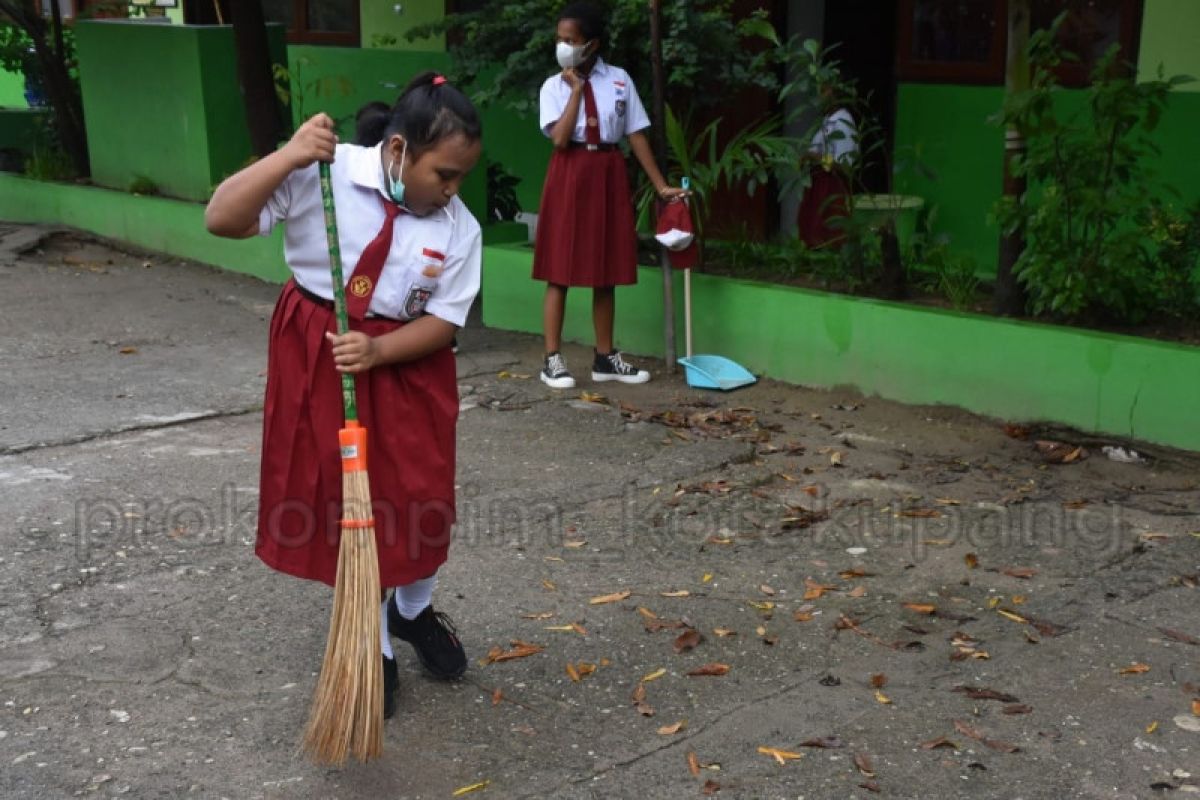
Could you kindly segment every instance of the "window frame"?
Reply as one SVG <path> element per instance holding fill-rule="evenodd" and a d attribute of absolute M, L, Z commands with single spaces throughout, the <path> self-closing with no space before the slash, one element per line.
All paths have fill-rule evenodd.
<path fill-rule="evenodd" d="M 286 42 L 293 44 L 305 44 L 331 46 L 361 47 L 361 11 L 359 2 L 352 2 L 353 22 L 353 30 L 348 32 L 314 31 L 308 28 L 308 0 L 291 0 L 293 12 L 292 17 L 292 24 L 286 31 Z"/>
<path fill-rule="evenodd" d="M 1007 55 L 1007 0 L 992 0 L 997 23 L 993 32 L 991 53 L 987 62 L 940 62 L 917 60 L 912 57 L 914 7 L 917 0 L 899 0 L 898 13 L 896 56 L 896 76 L 900 82 L 990 85 L 1004 85 Z M 1125 65 L 1136 65 L 1140 46 L 1140 36 L 1144 13 L 1144 0 L 1120 0 L 1120 22 L 1117 42 L 1120 46 Z M 1089 85 L 1091 64 L 1070 62 L 1060 65 L 1056 72 L 1061 85 L 1068 88 L 1080 88 Z"/>

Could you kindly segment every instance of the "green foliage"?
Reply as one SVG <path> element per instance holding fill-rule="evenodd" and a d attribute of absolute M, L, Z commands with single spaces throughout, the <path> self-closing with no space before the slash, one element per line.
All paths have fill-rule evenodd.
<path fill-rule="evenodd" d="M 1142 228 L 1148 237 L 1152 266 L 1148 280 L 1150 292 L 1158 301 L 1157 311 L 1164 315 L 1177 318 L 1194 318 L 1200 311 L 1200 202 L 1182 212 L 1160 201 L 1150 203 L 1142 219 Z"/>
<path fill-rule="evenodd" d="M 1027 180 L 1029 188 L 1017 201 L 1007 197 L 996 205 L 994 213 L 1006 233 L 1023 230 L 1027 244 L 1014 269 L 1028 293 L 1031 312 L 1069 319 L 1140 322 L 1160 307 L 1175 304 L 1179 299 L 1162 295 L 1176 285 L 1173 280 L 1155 282 L 1155 253 L 1137 209 L 1144 208 L 1148 199 L 1160 196 L 1165 187 L 1154 180 L 1148 163 L 1159 152 L 1151 137 L 1173 87 L 1190 79 L 1178 76 L 1140 82 L 1120 64 L 1118 47 L 1114 46 L 1095 64 L 1080 112 L 1064 113 L 1054 67 L 1073 56 L 1060 50 L 1055 39 L 1064 14 L 1048 29 L 1031 34 L 1028 51 L 1033 75 L 1030 89 L 1008 95 L 998 120 L 1019 130 L 1028 142 L 1025 157 L 1015 160 L 1014 172 Z"/>
<path fill-rule="evenodd" d="M 36 180 L 49 181 L 66 181 L 73 180 L 77 175 L 72 159 L 62 148 L 50 143 L 43 142 L 35 145 L 31 153 L 26 160 L 24 166 L 24 174 L 28 177 Z"/>
<path fill-rule="evenodd" d="M 134 179 L 131 181 L 128 189 L 131 194 L 150 196 L 158 195 L 160 192 L 159 188 L 153 180 L 143 175 L 135 175 Z"/>
<path fill-rule="evenodd" d="M 279 63 L 272 63 L 272 73 L 275 85 L 276 95 L 282 105 L 293 109 L 293 118 L 303 122 L 315 112 L 306 111 L 305 104 L 308 99 L 319 100 L 324 98 L 347 97 L 353 94 L 354 86 L 351 80 L 344 75 L 328 76 L 306 79 L 304 72 L 312 63 L 307 57 L 298 57 L 296 61 L 294 71 Z M 334 120 L 335 124 L 339 129 L 352 117 L 348 115 Z"/>
<path fill-rule="evenodd" d="M 522 179 L 510 173 L 498 161 L 492 161 L 488 163 L 487 178 L 488 218 L 496 220 L 512 220 L 522 210 L 516 193 L 516 188 Z"/>
<path fill-rule="evenodd" d="M 448 15 L 442 20 L 413 28 L 406 36 L 411 41 L 443 33 L 460 43 L 449 48 L 455 64 L 451 77 L 457 84 L 475 86 L 473 99 L 484 106 L 500 99 L 520 113 L 536 113 L 539 88 L 545 79 L 559 70 L 554 57 L 555 25 L 565 0 L 492 0 L 476 11 Z M 754 56 L 748 45 L 771 29 L 762 12 L 738 22 L 732 13 L 733 0 L 665 0 L 662 5 L 663 57 L 668 102 L 698 108 L 718 106 L 727 96 L 721 87 L 757 85 L 771 90 L 778 84 L 774 76 L 754 68 Z M 648 103 L 652 85 L 647 43 L 651 40 L 646 0 L 611 0 L 598 4 L 608 12 L 608 40 L 602 57 L 628 70 L 643 100 Z"/>

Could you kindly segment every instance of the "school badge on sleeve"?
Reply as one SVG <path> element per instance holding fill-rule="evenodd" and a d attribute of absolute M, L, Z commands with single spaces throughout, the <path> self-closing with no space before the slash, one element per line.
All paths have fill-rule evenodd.
<path fill-rule="evenodd" d="M 414 319 L 418 317 L 423 313 L 428 301 L 432 294 L 432 290 L 413 283 L 407 293 L 403 308 L 404 315 L 410 319 Z"/>

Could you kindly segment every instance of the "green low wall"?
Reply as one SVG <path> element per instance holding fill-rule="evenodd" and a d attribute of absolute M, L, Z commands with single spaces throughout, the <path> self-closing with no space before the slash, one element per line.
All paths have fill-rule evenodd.
<path fill-rule="evenodd" d="M 282 256 L 282 229 L 278 229 L 269 236 L 237 241 L 211 236 L 204 227 L 204 206 L 198 203 L 163 198 L 139 196 L 101 188 L 74 186 L 37 181 L 0 173 L 0 219 L 11 222 L 67 225 L 153 250 L 256 276 L 264 280 L 280 282 L 287 278 L 288 272 Z"/>
<path fill-rule="evenodd" d="M 694 351 L 728 356 L 758 374 L 793 383 L 824 387 L 851 386 L 864 393 L 908 403 L 952 405 L 1003 419 L 1053 421 L 1088 430 L 1200 451 L 1200 349 L 1128 337 L 964 314 L 698 274 L 693 279 Z M 532 250 L 509 245 L 485 247 L 483 290 L 484 323 L 490 327 L 540 334 L 542 284 L 531 279 Z M 618 288 L 618 345 L 629 352 L 663 355 L 661 271 L 642 267 L 637 286 Z M 571 341 L 591 343 L 590 291 L 569 292 L 564 337 Z M 682 282 L 676 274 L 676 306 L 682 306 Z"/>

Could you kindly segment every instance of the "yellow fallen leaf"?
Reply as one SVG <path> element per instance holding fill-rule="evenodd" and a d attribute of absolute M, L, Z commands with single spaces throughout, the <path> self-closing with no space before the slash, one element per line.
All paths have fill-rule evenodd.
<path fill-rule="evenodd" d="M 686 724 L 686 720 L 682 720 L 673 724 L 660 727 L 656 732 L 660 735 L 672 735 L 678 733 L 683 730 Z"/>
<path fill-rule="evenodd" d="M 701 582 L 706 583 L 710 582 L 713 578 L 713 573 L 705 573 L 702 577 Z"/>
<path fill-rule="evenodd" d="M 876 690 L 875 693 L 875 698 L 879 703 L 884 704 L 892 704 L 892 700 L 888 696 L 884 694 L 880 691 Z"/>
<path fill-rule="evenodd" d="M 780 765 L 784 765 L 790 760 L 794 760 L 802 758 L 804 754 L 781 750 L 776 748 L 764 747 L 761 746 L 756 749 L 761 754 L 766 755 L 775 759 Z"/>
<path fill-rule="evenodd" d="M 627 590 L 611 594 L 591 598 L 589 603 L 595 605 L 600 604 L 604 604 L 623 601 L 631 596 L 631 591 Z"/>
<path fill-rule="evenodd" d="M 997 609 L 997 613 L 1006 618 L 1018 623 L 1025 624 L 1029 621 L 1021 616 L 1005 609 Z"/>
<path fill-rule="evenodd" d="M 555 583 L 546 579 L 541 582 L 543 588 L 547 591 L 556 591 L 557 588 Z"/>
<path fill-rule="evenodd" d="M 1127 675 L 1142 674 L 1150 671 L 1150 666 L 1143 663 L 1136 663 L 1117 671 L 1119 675 Z"/>
<path fill-rule="evenodd" d="M 1002 602 L 1002 598 L 998 597 L 992 597 L 988 599 L 987 604 L 989 608 L 995 608 Z"/>
<path fill-rule="evenodd" d="M 690 592 L 687 590 L 679 590 L 675 591 L 660 592 L 660 596 L 670 598 L 681 598 L 690 596 Z"/>
<path fill-rule="evenodd" d="M 581 677 L 573 664 L 569 662 L 566 665 L 566 671 L 573 682 L 580 682 Z"/>
<path fill-rule="evenodd" d="M 564 542 L 564 547 L 576 549 L 585 546 L 588 542 L 585 540 L 569 540 Z"/>
<path fill-rule="evenodd" d="M 1011 600 L 1014 605 L 1020 605 L 1025 603 L 1027 599 L 1024 595 L 1013 595 Z"/>
<path fill-rule="evenodd" d="M 767 632 L 766 628 L 760 625 L 756 629 L 756 634 L 760 636 L 765 636 Z"/>
<path fill-rule="evenodd" d="M 459 797 L 485 788 L 490 785 L 490 780 L 486 780 L 477 783 L 465 786 L 455 790 L 452 795 L 454 797 Z"/>
<path fill-rule="evenodd" d="M 726 637 L 736 635 L 736 631 L 731 629 L 725 628 L 715 628 L 713 631 L 714 635 L 721 637 Z"/>
<path fill-rule="evenodd" d="M 641 682 L 644 683 L 650 682 L 658 679 L 662 677 L 666 674 L 665 668 L 661 668 L 641 678 Z"/>
<path fill-rule="evenodd" d="M 647 608 L 639 606 L 637 610 L 642 616 L 648 619 L 658 619 L 657 615 L 653 612 Z"/>
<path fill-rule="evenodd" d="M 583 401 L 594 403 L 601 403 L 605 402 L 605 398 L 603 395 L 586 391 L 582 391 L 580 396 Z"/>
<path fill-rule="evenodd" d="M 755 601 L 749 601 L 749 604 L 760 611 L 772 611 L 775 607 L 775 603 L 768 601 L 757 602 Z"/>
<path fill-rule="evenodd" d="M 1151 723 L 1144 729 L 1147 734 L 1153 734 L 1157 729 L 1160 723 L 1156 720 Z"/>

